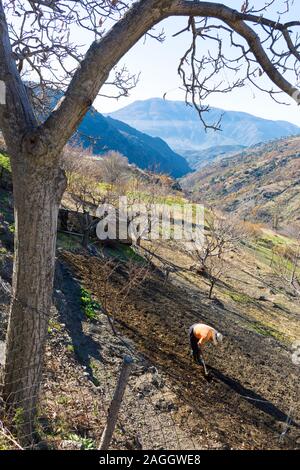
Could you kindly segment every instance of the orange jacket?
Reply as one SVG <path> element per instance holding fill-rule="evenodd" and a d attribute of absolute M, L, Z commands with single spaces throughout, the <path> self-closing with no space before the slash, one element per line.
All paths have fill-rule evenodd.
<path fill-rule="evenodd" d="M 214 328 L 209 326 L 205 324 L 198 323 L 193 326 L 193 332 L 194 336 L 198 341 L 198 345 L 202 346 L 206 343 L 210 341 L 215 343 L 215 339 L 216 331 Z"/>

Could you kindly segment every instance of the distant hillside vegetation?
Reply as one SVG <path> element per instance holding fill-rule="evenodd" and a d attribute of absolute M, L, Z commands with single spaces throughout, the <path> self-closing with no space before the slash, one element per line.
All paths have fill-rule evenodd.
<path fill-rule="evenodd" d="M 255 146 L 231 157 L 225 158 L 182 179 L 181 183 L 184 189 L 191 191 L 195 200 L 211 205 L 228 212 L 234 212 L 248 220 L 254 220 L 272 224 L 275 215 L 283 226 L 286 222 L 295 222 L 300 220 L 300 137 L 293 137 Z"/>
<path fill-rule="evenodd" d="M 214 161 L 220 159 L 225 157 L 223 156 L 229 156 L 241 151 L 246 147 L 239 145 L 220 145 L 222 146 L 217 146 L 201 150 L 190 150 L 185 152 L 185 157 L 189 164 L 192 168 L 197 170 L 207 165 L 212 163 Z"/>

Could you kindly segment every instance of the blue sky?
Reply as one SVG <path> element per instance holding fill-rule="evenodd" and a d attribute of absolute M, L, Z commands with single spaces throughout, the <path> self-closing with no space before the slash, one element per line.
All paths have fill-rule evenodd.
<path fill-rule="evenodd" d="M 177 73 L 177 68 L 179 60 L 189 44 L 189 37 L 188 33 L 173 39 L 172 35 L 186 25 L 187 20 L 182 18 L 168 18 L 157 27 L 158 31 L 163 27 L 166 34 L 166 40 L 162 44 L 150 38 L 141 41 L 127 53 L 120 64 L 125 64 L 131 73 L 141 73 L 140 80 L 135 89 L 131 91 L 129 97 L 116 100 L 98 97 L 94 104 L 100 112 L 109 112 L 120 108 L 136 100 L 142 100 L 153 97 L 162 97 L 167 92 L 166 98 L 172 100 L 184 100 L 184 92 L 180 89 L 181 83 Z M 266 118 L 277 120 L 287 120 L 300 126 L 300 107 L 287 97 L 283 96 L 284 101 L 289 102 L 291 106 L 286 106 L 275 103 L 267 94 L 258 91 L 255 87 L 249 85 L 241 89 L 236 90 L 228 94 L 217 94 L 209 98 L 209 105 L 231 110 L 243 111 Z M 299 17 L 299 9 L 294 5 L 293 11 L 284 18 L 290 19 Z M 240 9 L 242 0 L 233 0 L 229 5 Z M 278 9 L 275 8 L 270 16 L 277 18 Z M 267 79 L 262 79 L 264 84 L 268 83 Z M 259 1 L 258 5 L 262 6 L 263 1 Z M 227 76 L 223 75 L 226 81 Z"/>

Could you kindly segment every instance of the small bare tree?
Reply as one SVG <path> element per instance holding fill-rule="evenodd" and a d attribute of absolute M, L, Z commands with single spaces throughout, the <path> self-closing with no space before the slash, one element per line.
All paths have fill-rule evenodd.
<path fill-rule="evenodd" d="M 273 276 L 289 289 L 292 289 L 295 294 L 300 295 L 300 227 L 296 224 L 291 224 L 286 232 L 291 238 L 291 242 L 281 245 L 275 245 L 272 250 L 272 256 L 271 265 L 273 273 Z"/>
<path fill-rule="evenodd" d="M 146 179 L 144 175 L 135 177 L 130 180 L 127 186 L 127 205 L 129 214 L 131 234 L 133 239 L 139 243 L 141 239 L 149 239 L 150 232 L 159 228 L 160 213 L 156 213 L 156 209 L 159 210 L 160 205 L 164 203 L 166 198 L 170 195 L 170 187 L 165 184 L 165 181 L 162 175 L 156 175 L 151 173 L 147 175 Z"/>
<path fill-rule="evenodd" d="M 240 221 L 238 225 L 233 218 L 223 216 L 211 210 L 206 216 L 205 227 L 205 239 L 203 247 L 191 252 L 193 258 L 196 263 L 192 268 L 194 271 L 203 276 L 208 280 L 210 287 L 208 295 L 209 299 L 212 299 L 213 290 L 217 282 L 226 276 L 229 266 L 227 255 L 235 251 L 242 239 L 245 239 L 246 233 Z"/>
<path fill-rule="evenodd" d="M 104 155 L 101 164 L 103 179 L 105 182 L 115 184 L 119 183 L 127 177 L 128 177 L 128 159 L 118 152 L 114 151 L 111 151 Z"/>
<path fill-rule="evenodd" d="M 89 242 L 92 229 L 99 222 L 95 217 L 95 213 L 98 206 L 106 201 L 106 196 L 104 191 L 100 191 L 94 178 L 83 175 L 76 175 L 78 176 L 74 179 L 70 188 L 70 194 L 76 208 L 77 218 L 79 222 L 83 236 L 82 237 L 82 244 L 83 248 L 87 249 Z"/>
<path fill-rule="evenodd" d="M 292 286 L 296 289 L 299 294 L 300 290 L 299 279 L 300 275 L 299 271 L 300 265 L 300 225 L 295 223 L 290 225 L 288 232 L 289 236 L 291 236 L 295 243 L 290 247 L 289 257 L 291 264 L 291 273 L 290 282 Z"/>
<path fill-rule="evenodd" d="M 87 249 L 89 243 L 91 231 L 97 224 L 99 220 L 95 217 L 97 209 L 100 205 L 108 202 L 113 203 L 115 199 L 112 184 L 100 185 L 104 178 L 103 171 L 102 162 L 92 156 L 87 154 L 82 148 L 74 148 L 65 153 L 63 163 L 67 178 L 67 190 L 75 207 L 78 221 L 81 228 L 82 236 L 82 244 L 83 248 Z"/>

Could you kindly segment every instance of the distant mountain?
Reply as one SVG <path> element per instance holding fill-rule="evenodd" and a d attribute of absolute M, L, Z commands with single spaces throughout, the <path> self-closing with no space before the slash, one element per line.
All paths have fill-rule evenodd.
<path fill-rule="evenodd" d="M 292 137 L 254 146 L 227 158 L 222 159 L 183 178 L 180 183 L 184 189 L 192 192 L 194 200 L 217 208 L 225 212 L 234 213 L 247 220 L 271 223 L 276 212 L 279 217 L 279 221 L 282 227 L 286 227 L 290 223 L 300 222 L 300 137 Z"/>
<path fill-rule="evenodd" d="M 139 131 L 120 121 L 102 115 L 93 108 L 86 116 L 79 127 L 76 137 L 85 147 L 91 147 L 94 154 L 102 154 L 110 150 L 118 151 L 128 158 L 130 163 L 135 163 L 139 168 L 153 170 L 170 174 L 174 177 L 180 177 L 191 171 L 187 161 L 180 155 L 174 152 L 161 138 L 153 137 Z"/>
<path fill-rule="evenodd" d="M 176 151 L 186 156 L 186 152 L 202 150 L 211 147 L 230 145 L 250 146 L 259 143 L 300 133 L 300 128 L 288 122 L 282 121 L 272 121 L 264 119 L 242 112 L 229 111 L 213 108 L 206 114 L 206 120 L 210 123 L 215 123 L 223 112 L 222 131 L 205 131 L 194 108 L 180 101 L 170 101 L 157 98 L 141 101 L 137 101 L 119 110 L 109 114 L 113 118 L 121 120 L 141 131 L 151 135 L 161 137 Z"/>

